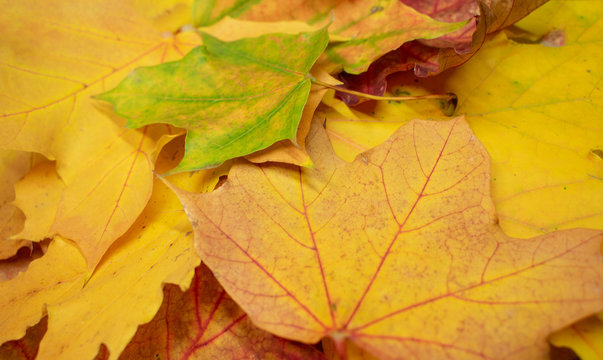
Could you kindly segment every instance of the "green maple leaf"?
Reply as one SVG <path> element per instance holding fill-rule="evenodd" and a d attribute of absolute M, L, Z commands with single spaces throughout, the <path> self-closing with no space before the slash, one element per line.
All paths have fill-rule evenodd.
<path fill-rule="evenodd" d="M 247 38 L 231 42 L 224 42 L 207 34 L 202 34 L 204 45 L 196 48 L 180 60 L 155 66 L 138 68 L 131 73 L 115 88 L 96 97 L 112 103 L 117 114 L 128 119 L 126 127 L 135 128 L 154 123 L 166 123 L 187 129 L 184 159 L 171 173 L 215 167 L 229 159 L 246 155 L 265 148 L 280 140 L 288 139 L 295 143 L 297 129 L 311 86 L 309 70 L 318 57 L 324 50 L 328 41 L 327 28 L 316 31 L 296 34 L 269 34 L 255 38 Z"/>

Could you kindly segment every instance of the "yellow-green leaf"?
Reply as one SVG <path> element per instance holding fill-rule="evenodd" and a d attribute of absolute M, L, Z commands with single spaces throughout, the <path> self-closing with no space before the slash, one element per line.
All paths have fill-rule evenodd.
<path fill-rule="evenodd" d="M 267 147 L 280 140 L 287 139 L 295 142 L 297 129 L 310 89 L 309 70 L 328 42 L 326 28 L 314 32 L 294 34 L 273 34 L 230 42 L 224 42 L 208 34 L 203 34 L 203 46 L 196 48 L 180 61 L 135 70 L 116 88 L 98 97 L 114 104 L 117 113 L 127 118 L 129 127 L 137 127 L 159 122 L 187 128 L 185 156 L 174 172 L 200 169 L 217 166 L 229 159 L 249 154 Z"/>

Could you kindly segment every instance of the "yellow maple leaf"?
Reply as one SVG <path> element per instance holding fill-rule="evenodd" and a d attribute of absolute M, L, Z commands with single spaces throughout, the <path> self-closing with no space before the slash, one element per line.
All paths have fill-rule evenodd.
<path fill-rule="evenodd" d="M 21 337 L 27 328 L 39 321 L 46 307 L 49 316 L 48 329 L 40 345 L 39 359 L 76 358 L 86 358 L 95 355 L 101 343 L 108 345 L 112 358 L 117 356 L 129 342 L 139 324 L 151 320 L 162 301 L 161 287 L 166 282 L 177 284 L 184 288 L 189 285 L 194 269 L 199 263 L 199 259 L 192 249 L 192 230 L 177 198 L 159 180 L 155 180 L 154 191 L 148 205 L 131 228 L 111 246 L 90 279 L 84 258 L 74 245 L 58 236 L 51 242 L 47 253 L 41 258 L 32 262 L 28 270 L 9 281 L 0 282 L 0 305 L 9 315 L 0 320 L 0 342 Z M 169 179 L 194 191 L 206 191 L 215 185 L 220 173 L 215 170 L 193 174 L 182 174 Z"/>
<path fill-rule="evenodd" d="M 94 268 L 111 243 L 128 229 L 148 201 L 152 188 L 152 172 L 154 160 L 161 147 L 177 133 L 167 126 L 152 126 L 137 130 L 124 129 L 124 120 L 117 117 L 90 97 L 116 85 L 131 69 L 139 66 L 156 64 L 178 58 L 200 42 L 193 32 L 165 37 L 161 30 L 154 27 L 152 19 L 142 16 L 130 2 L 96 1 L 84 4 L 76 1 L 54 1 L 44 2 L 24 1 L 7 3 L 4 7 L 0 19 L 4 24 L 3 45 L 0 49 L 0 75 L 8 80 L 2 89 L 1 148 L 37 152 L 56 162 L 57 172 L 64 185 L 57 213 L 46 237 L 59 234 L 76 242 L 86 259 L 90 268 Z M 170 2 L 163 2 L 166 7 L 171 8 Z"/>
<path fill-rule="evenodd" d="M 568 347 L 575 351 L 581 360 L 599 360 L 603 359 L 603 322 L 600 316 L 592 316 L 586 319 L 580 321 L 552 334 L 548 339 L 552 344 L 558 347 Z"/>
<path fill-rule="evenodd" d="M 17 250 L 24 246 L 29 246 L 30 242 L 19 239 L 11 239 L 10 237 L 21 230 L 25 220 L 23 214 L 12 202 L 15 198 L 14 183 L 29 171 L 32 165 L 35 160 L 31 153 L 18 151 L 0 150 L 0 172 L 3 176 L 0 180 L 0 260 L 11 257 L 16 254 Z"/>
<path fill-rule="evenodd" d="M 571 1 L 551 3 L 528 17 L 528 29 L 543 34 L 562 26 L 565 32 L 565 46 L 549 47 L 538 44 L 518 44 L 501 33 L 486 43 L 474 58 L 464 65 L 434 78 L 416 79 L 404 73 L 392 79 L 394 94 L 452 92 L 459 96 L 458 113 L 464 113 L 476 136 L 483 142 L 492 158 L 492 194 L 503 230 L 513 237 L 529 237 L 559 229 L 578 227 L 603 228 L 603 161 L 601 157 L 603 144 L 603 128 L 599 119 L 601 91 L 598 81 L 603 73 L 603 67 L 598 58 L 602 41 L 600 28 L 603 9 L 600 2 Z M 382 102 L 370 109 L 369 114 L 333 115 L 327 126 L 336 151 L 347 159 L 387 138 L 398 126 L 415 117 L 444 118 L 437 104 Z"/>

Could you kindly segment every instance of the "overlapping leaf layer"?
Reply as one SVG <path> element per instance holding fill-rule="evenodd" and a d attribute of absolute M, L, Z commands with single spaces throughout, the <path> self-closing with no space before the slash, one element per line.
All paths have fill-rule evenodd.
<path fill-rule="evenodd" d="M 509 28 L 546 1 L 540 0 L 401 0 L 263 0 L 57 1 L 24 1 L 2 3 L 0 51 L 0 303 L 0 359 L 249 359 L 535 359 L 549 356 L 547 340 L 558 348 L 569 347 L 585 359 L 600 359 L 603 325 L 595 313 L 603 309 L 602 209 L 603 133 L 599 120 L 602 70 L 600 61 L 603 8 L 594 1 L 553 1 Z M 371 94 L 424 95 L 453 92 L 458 96 L 457 118 L 444 117 L 441 108 L 453 103 L 383 101 L 362 103 L 365 96 L 349 89 Z"/>

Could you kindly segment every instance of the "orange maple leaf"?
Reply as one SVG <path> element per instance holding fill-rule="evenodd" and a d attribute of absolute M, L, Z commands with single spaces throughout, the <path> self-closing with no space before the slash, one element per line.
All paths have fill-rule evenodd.
<path fill-rule="evenodd" d="M 603 258 L 600 253 L 601 231 L 578 229 L 557 232 L 527 240 L 510 238 L 499 228 L 489 191 L 489 157 L 462 117 L 447 121 L 412 121 L 398 130 L 389 140 L 346 164 L 335 156 L 317 119 L 306 143 L 316 166 L 312 169 L 275 165 L 253 165 L 241 160 L 233 166 L 226 184 L 210 194 L 194 194 L 176 190 L 194 227 L 197 251 L 223 286 L 258 326 L 283 337 L 311 343 L 330 336 L 342 353 L 347 339 L 382 359 L 534 359 L 547 353 L 545 337 L 552 331 L 603 307 Z"/>

